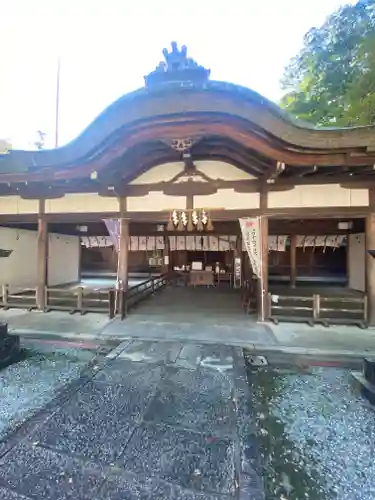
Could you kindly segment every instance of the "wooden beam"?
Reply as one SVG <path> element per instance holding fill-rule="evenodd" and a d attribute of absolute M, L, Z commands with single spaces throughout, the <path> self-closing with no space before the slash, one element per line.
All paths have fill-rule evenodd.
<path fill-rule="evenodd" d="M 368 299 L 368 322 L 370 326 L 375 326 L 375 258 L 371 256 L 370 251 L 375 251 L 375 212 L 367 216 L 366 221 L 366 251 L 365 260 L 366 270 L 366 291 Z"/>
<path fill-rule="evenodd" d="M 352 189 L 350 190 L 359 189 L 371 189 L 375 188 L 375 176 L 371 176 L 368 180 L 349 181 L 340 183 L 340 186 L 345 189 Z"/>
<path fill-rule="evenodd" d="M 296 169 L 296 176 L 280 177 L 275 181 L 274 185 L 290 185 L 294 186 L 313 185 L 349 184 L 358 183 L 363 183 L 361 184 L 370 183 L 375 183 L 375 171 L 373 175 L 368 175 L 361 176 L 360 174 L 352 175 L 340 175 L 324 176 L 320 174 L 318 175 L 311 175 L 307 177 L 298 177 L 298 169 Z"/>
<path fill-rule="evenodd" d="M 375 189 L 369 189 L 369 207 L 370 211 L 365 220 L 365 274 L 366 293 L 368 298 L 368 322 L 370 326 L 375 326 L 375 258 L 370 253 L 370 251 L 375 251 Z"/>
<path fill-rule="evenodd" d="M 286 218 L 269 218 L 269 235 L 314 235 L 318 236 L 330 234 L 346 235 L 348 231 L 338 229 L 338 218 L 333 217 L 315 219 L 305 218 L 294 219 Z M 161 232 L 157 230 L 157 223 L 150 221 L 131 221 L 129 228 L 130 234 L 136 236 L 160 236 Z M 240 227 L 237 219 L 233 218 L 232 220 L 226 221 L 215 221 L 212 234 L 223 235 L 236 235 L 240 234 Z M 56 222 L 48 225 L 49 232 L 71 235 L 83 235 L 77 228 L 77 223 Z M 108 234 L 104 222 L 99 220 L 99 221 L 87 223 L 82 219 L 80 225 L 88 225 L 87 229 L 86 236 L 103 236 Z M 344 220 L 353 222 L 352 233 L 364 233 L 365 229 L 364 218 L 354 218 L 349 217 Z M 37 231 L 37 221 L 33 224 L 22 224 L 22 228 Z M 188 235 L 192 233 L 188 232 L 172 231 L 167 234 L 173 235 Z M 20 224 L 7 224 L 7 227 L 20 227 Z"/>
<path fill-rule="evenodd" d="M 120 224 L 120 234 L 119 238 L 118 259 L 117 282 L 117 286 L 120 290 L 127 291 L 128 287 L 128 253 L 130 237 L 129 232 L 129 220 L 125 218 L 126 210 L 126 198 L 120 198 L 119 202 L 120 216 L 119 222 Z"/>
<path fill-rule="evenodd" d="M 169 236 L 164 234 L 164 240 L 163 259 L 163 264 L 164 272 L 168 273 L 171 269 L 170 252 Z"/>
<path fill-rule="evenodd" d="M 101 185 L 94 183 L 83 185 L 79 181 L 70 183 L 64 187 L 52 188 L 49 194 L 45 194 L 45 189 L 42 182 L 25 191 L 17 184 L 11 187 L 0 183 L 0 196 L 19 195 L 24 199 L 34 199 L 43 197 L 47 199 L 61 198 L 64 194 L 87 193 L 98 194 L 104 197 L 131 196 L 145 196 L 151 191 L 161 191 L 169 195 L 184 196 L 193 191 L 198 195 L 206 195 L 214 193 L 219 189 L 233 189 L 237 192 L 258 192 L 263 182 L 267 181 L 269 191 L 292 190 L 295 186 L 316 185 L 327 185 L 338 184 L 342 187 L 349 189 L 366 189 L 371 186 L 375 187 L 375 172 L 371 175 L 340 175 L 324 176 L 320 174 L 306 177 L 300 177 L 297 169 L 295 175 L 281 176 L 274 177 L 272 170 L 269 177 L 265 176 L 255 179 L 235 181 L 227 181 L 219 179 L 204 183 L 172 184 L 168 182 L 162 182 L 142 185 L 130 184 L 123 180 L 114 181 L 112 185 Z"/>
<path fill-rule="evenodd" d="M 128 247 L 130 238 L 129 235 L 129 223 L 128 219 L 120 218 L 120 233 L 119 244 L 118 267 L 118 271 L 117 275 L 118 287 L 120 290 L 127 291 L 128 287 Z"/>
<path fill-rule="evenodd" d="M 281 219 L 286 218 L 291 219 L 303 219 L 305 218 L 316 219 L 328 217 L 333 218 L 356 218 L 365 217 L 369 212 L 369 207 L 347 207 L 334 206 L 330 207 L 311 208 L 307 207 L 283 208 L 268 208 L 262 213 L 270 218 Z M 45 217 L 48 223 L 79 223 L 100 222 L 105 218 L 120 218 L 120 211 L 116 212 L 98 212 L 62 213 L 46 214 Z M 261 215 L 262 211 L 259 208 L 255 209 L 232 209 L 228 210 L 220 209 L 209 209 L 213 221 L 231 221 L 236 220 L 240 217 L 251 217 Z M 168 222 L 169 216 L 169 210 L 154 212 L 125 212 L 124 217 L 130 219 L 135 222 L 146 222 L 161 223 Z M 3 214 L 0 214 L 0 224 L 37 223 L 38 219 L 38 214 Z"/>
<path fill-rule="evenodd" d="M 294 234 L 290 236 L 290 284 L 291 288 L 295 288 L 296 286 L 297 268 L 296 250 L 297 252 L 297 236 L 298 235 Z"/>
<path fill-rule="evenodd" d="M 260 232 L 260 258 L 261 262 L 260 271 L 260 276 L 258 279 L 258 302 L 257 300 L 258 308 L 258 321 L 266 321 L 268 318 L 268 232 L 269 228 L 268 221 L 268 217 L 265 215 L 267 211 L 268 199 L 267 185 L 263 183 L 260 193 L 260 204 L 259 208 L 260 218 L 259 226 Z"/>
<path fill-rule="evenodd" d="M 258 278 L 258 320 L 263 322 L 268 320 L 268 218 L 265 216 L 261 216 L 260 220 L 261 256 L 261 275 L 259 280 Z"/>
<path fill-rule="evenodd" d="M 263 185 L 260 190 L 259 197 L 259 206 L 260 214 L 264 214 L 267 212 L 268 204 L 268 194 L 267 185 Z"/>
<path fill-rule="evenodd" d="M 193 210 L 194 208 L 194 195 L 192 194 L 188 194 L 186 197 L 186 210 Z"/>

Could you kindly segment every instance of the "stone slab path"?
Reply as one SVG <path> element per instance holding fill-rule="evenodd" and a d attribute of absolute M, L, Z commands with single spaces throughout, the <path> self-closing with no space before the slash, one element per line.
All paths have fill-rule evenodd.
<path fill-rule="evenodd" d="M 247 404 L 249 398 L 242 350 L 235 347 L 168 342 L 149 342 L 133 340 L 119 346 L 106 357 L 93 364 L 66 391 L 0 443 L 0 498 L 7 500 L 43 499 L 64 500 L 177 499 L 184 500 L 264 499 L 262 480 L 258 474 L 260 462 L 253 424 L 253 417 Z"/>

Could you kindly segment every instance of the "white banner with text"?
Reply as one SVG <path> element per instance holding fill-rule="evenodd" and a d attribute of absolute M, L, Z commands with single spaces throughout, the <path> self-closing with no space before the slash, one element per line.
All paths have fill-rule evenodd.
<path fill-rule="evenodd" d="M 260 217 L 254 218 L 240 218 L 239 220 L 244 244 L 249 256 L 250 262 L 254 273 L 259 279 L 261 276 L 261 230 Z"/>

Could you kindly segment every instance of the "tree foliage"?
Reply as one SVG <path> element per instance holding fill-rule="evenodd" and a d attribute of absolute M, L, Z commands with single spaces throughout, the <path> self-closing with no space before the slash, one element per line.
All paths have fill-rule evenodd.
<path fill-rule="evenodd" d="M 297 56 L 292 59 L 286 68 L 282 82 L 284 89 L 288 91 L 280 103 L 286 110 L 302 119 L 324 126 L 343 126 L 375 124 L 375 0 L 360 0 L 354 5 L 345 5 L 331 15 L 320 28 L 313 28 L 305 35 L 303 47 Z"/>
<path fill-rule="evenodd" d="M 40 150 L 44 149 L 46 133 L 40 130 L 39 129 L 36 133 L 37 137 L 35 141 L 34 142 L 35 147 L 39 150 Z"/>

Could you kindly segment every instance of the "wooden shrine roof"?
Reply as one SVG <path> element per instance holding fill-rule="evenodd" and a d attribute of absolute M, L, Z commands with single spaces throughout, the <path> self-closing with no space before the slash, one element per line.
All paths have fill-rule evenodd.
<path fill-rule="evenodd" d="M 216 159 L 236 165 L 261 180 L 282 183 L 314 183 L 340 181 L 375 181 L 375 127 L 335 128 L 317 128 L 295 119 L 276 105 L 252 90 L 233 84 L 209 80 L 209 71 L 188 57 L 185 46 L 180 50 L 172 43 L 172 52 L 164 51 L 165 61 L 145 78 L 145 87 L 120 98 L 105 110 L 74 140 L 65 146 L 50 150 L 34 151 L 14 150 L 0 156 L 0 194 L 13 193 L 14 186 L 20 183 L 37 184 L 45 189 L 59 186 L 66 191 L 69 182 L 72 190 L 79 189 L 97 190 L 99 184 L 108 184 L 120 181 L 128 182 L 141 172 L 158 164 L 179 160 L 183 151 L 179 145 L 186 143 L 193 159 Z"/>

